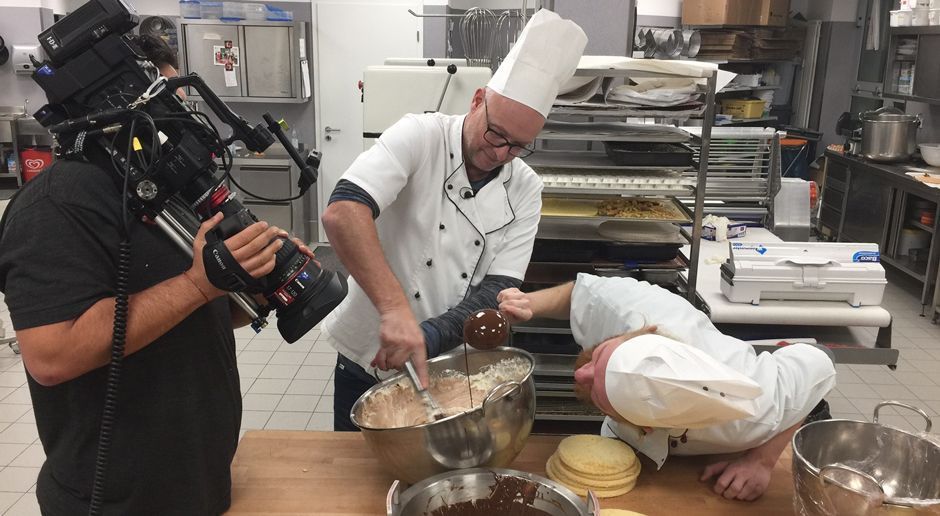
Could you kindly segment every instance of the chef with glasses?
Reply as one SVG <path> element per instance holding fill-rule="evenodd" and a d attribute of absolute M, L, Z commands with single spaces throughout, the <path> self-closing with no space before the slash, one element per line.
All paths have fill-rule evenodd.
<path fill-rule="evenodd" d="M 410 357 L 423 382 L 427 384 L 426 360 L 460 344 L 464 319 L 474 310 L 497 307 L 496 295 L 503 289 L 520 286 L 529 261 L 540 216 L 542 183 L 536 173 L 520 159 L 530 155 L 560 86 L 572 77 L 587 41 L 584 32 L 574 23 L 544 9 L 534 15 L 487 86 L 475 92 L 467 115 L 451 116 L 438 113 L 407 115 L 383 133 L 374 146 L 360 155 L 340 179 L 321 220 L 332 245 L 351 276 L 348 296 L 323 322 L 323 333 L 338 353 L 334 382 L 334 429 L 356 430 L 349 417 L 353 403 L 387 371 L 400 369 Z"/>

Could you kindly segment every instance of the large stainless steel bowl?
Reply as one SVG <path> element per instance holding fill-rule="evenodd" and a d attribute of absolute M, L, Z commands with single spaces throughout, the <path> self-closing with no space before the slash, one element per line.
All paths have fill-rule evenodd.
<path fill-rule="evenodd" d="M 793 457 L 792 468 L 796 494 L 794 500 L 796 513 L 802 515 L 879 515 L 940 514 L 940 447 L 930 441 L 908 432 L 878 424 L 878 414 L 881 406 L 894 405 L 915 410 L 926 419 L 928 432 L 931 425 L 930 418 L 922 411 L 909 405 L 893 401 L 879 404 L 875 409 L 873 423 L 847 420 L 822 420 L 805 425 L 794 434 L 792 441 Z"/>
<path fill-rule="evenodd" d="M 564 486 L 543 477 L 524 472 L 505 469 L 475 468 L 461 471 L 445 473 L 429 478 L 414 485 L 402 492 L 399 481 L 395 481 L 389 491 L 386 502 L 387 516 L 425 516 L 440 508 L 463 502 L 470 502 L 489 498 L 493 492 L 499 477 L 514 477 L 521 480 L 525 487 L 532 490 L 531 495 L 533 499 L 529 506 L 555 516 L 595 516 L 599 514 L 599 506 L 595 495 L 589 491 L 586 504 L 574 493 Z"/>
<path fill-rule="evenodd" d="M 403 378 L 402 374 L 391 377 L 370 389 L 359 398 L 351 411 L 351 419 L 361 430 L 366 441 L 381 464 L 398 479 L 412 483 L 449 470 L 482 466 L 501 467 L 508 465 L 522 449 L 531 430 L 535 413 L 535 391 L 533 378 L 534 360 L 529 353 L 515 348 L 501 347 L 486 351 L 468 348 L 466 358 L 462 346 L 452 352 L 428 361 L 429 374 L 433 376 L 447 370 L 476 373 L 484 367 L 504 359 L 521 357 L 529 363 L 528 373 L 517 382 L 509 382 L 495 386 L 477 408 L 433 422 L 400 428 L 370 428 L 363 423 L 362 410 L 367 400 L 376 393 L 397 383 Z"/>

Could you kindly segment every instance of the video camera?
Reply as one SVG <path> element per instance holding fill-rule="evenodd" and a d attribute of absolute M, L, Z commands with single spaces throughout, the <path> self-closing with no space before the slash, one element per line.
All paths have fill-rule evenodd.
<path fill-rule="evenodd" d="M 305 161 L 290 143 L 279 124 L 268 114 L 263 115 L 267 125 L 259 124 L 253 128 L 219 99 L 197 74 L 172 78 L 152 77 L 142 65 L 146 57 L 126 33 L 138 24 L 138 16 L 121 0 L 91 0 L 38 36 L 49 60 L 37 64 L 33 77 L 45 92 L 49 103 L 37 111 L 34 117 L 56 137 L 63 156 L 80 156 L 107 169 L 113 169 L 115 182 L 121 186 L 127 209 L 133 216 L 151 218 L 181 247 L 190 252 L 194 235 L 185 222 L 192 219 L 205 220 L 222 211 L 225 219 L 208 234 L 203 256 L 210 281 L 218 288 L 234 293 L 232 298 L 251 315 L 256 331 L 263 327 L 271 307 L 277 308 L 278 330 L 289 343 L 299 339 L 342 301 L 348 291 L 343 276 L 321 268 L 286 238 L 276 256 L 276 266 L 269 275 L 256 280 L 243 270 L 224 245 L 224 240 L 258 221 L 225 185 L 232 159 L 227 147 L 234 141 L 242 141 L 250 151 L 263 152 L 278 138 L 302 172 L 298 184 L 301 196 L 315 182 L 320 153 L 312 152 Z M 195 89 L 215 115 L 232 130 L 232 135 L 224 140 L 206 114 L 190 110 L 174 92 L 185 85 Z M 259 305 L 249 294 L 261 294 L 269 301 L 267 306 Z M 222 160 L 222 174 L 215 160 Z"/>

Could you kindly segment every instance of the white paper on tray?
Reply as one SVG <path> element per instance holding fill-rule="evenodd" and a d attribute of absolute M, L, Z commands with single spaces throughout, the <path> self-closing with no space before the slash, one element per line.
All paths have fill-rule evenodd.
<path fill-rule="evenodd" d="M 601 85 L 603 77 L 573 77 L 568 83 L 564 85 L 555 101 L 555 106 L 563 103 L 572 104 L 576 104 L 584 102 L 594 97 Z"/>
<path fill-rule="evenodd" d="M 634 59 L 622 56 L 592 56 L 584 55 L 579 62 L 578 69 L 612 69 L 642 71 L 671 74 L 703 78 L 707 78 L 719 67 L 715 64 L 706 62 L 679 60 Z"/>

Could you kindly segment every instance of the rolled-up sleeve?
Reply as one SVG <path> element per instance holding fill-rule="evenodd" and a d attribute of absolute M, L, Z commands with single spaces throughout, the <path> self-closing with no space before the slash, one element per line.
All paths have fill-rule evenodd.
<path fill-rule="evenodd" d="M 427 128 L 417 115 L 406 115 L 383 133 L 374 146 L 358 156 L 341 178 L 351 182 L 363 189 L 375 202 L 380 213 L 397 199 L 398 195 L 407 183 L 411 175 L 423 165 L 428 155 L 427 140 Z"/>

